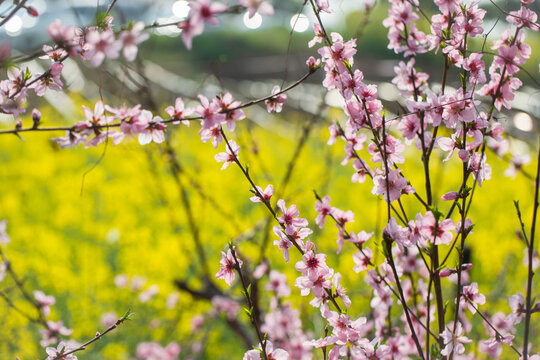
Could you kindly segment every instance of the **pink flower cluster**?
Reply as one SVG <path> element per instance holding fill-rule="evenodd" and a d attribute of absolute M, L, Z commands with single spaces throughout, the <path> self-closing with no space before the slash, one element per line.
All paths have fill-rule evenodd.
<path fill-rule="evenodd" d="M 136 351 L 136 355 L 138 359 L 143 360 L 177 360 L 181 351 L 181 347 L 175 342 L 170 343 L 164 347 L 156 342 L 142 342 L 137 345 Z"/>

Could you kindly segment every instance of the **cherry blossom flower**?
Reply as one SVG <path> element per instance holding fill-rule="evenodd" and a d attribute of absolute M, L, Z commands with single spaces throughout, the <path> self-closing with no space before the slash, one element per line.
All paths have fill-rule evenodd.
<path fill-rule="evenodd" d="M 35 299 L 36 299 L 37 303 L 40 307 L 44 317 L 48 317 L 50 313 L 50 309 L 49 307 L 55 304 L 55 300 L 54 296 L 49 295 L 45 295 L 42 291 L 36 290 L 33 293 Z"/>
<path fill-rule="evenodd" d="M 238 159 L 239 156 L 238 156 L 240 148 L 236 143 L 234 140 L 229 140 L 227 145 L 226 148 L 226 152 L 218 153 L 220 154 L 215 155 L 215 160 L 218 162 L 224 162 L 223 166 L 221 167 L 221 171 L 222 170 L 226 169 L 229 165 L 231 163 L 235 162 L 235 159 Z"/>
<path fill-rule="evenodd" d="M 6 275 L 7 270 L 7 266 L 5 262 L 3 261 L 1 261 L 0 264 L 0 281 L 1 283 L 4 279 Z"/>
<path fill-rule="evenodd" d="M 190 16 L 195 24 L 206 22 L 213 26 L 219 25 L 219 20 L 214 16 L 227 10 L 228 6 L 224 4 L 217 2 L 212 2 L 209 0 L 197 0 L 195 1 L 191 1 L 189 5 L 191 7 Z"/>
<path fill-rule="evenodd" d="M 201 140 L 204 144 L 205 143 L 212 139 L 212 144 L 215 149 L 217 149 L 218 145 L 222 142 L 223 142 L 223 137 L 221 131 L 221 125 L 217 125 L 211 128 L 203 128 L 199 131 L 199 135 L 201 139 Z"/>
<path fill-rule="evenodd" d="M 223 119 L 227 124 L 229 131 L 234 131 L 237 120 L 241 120 L 245 118 L 245 114 L 242 110 L 237 108 L 241 105 L 241 101 L 234 101 L 231 94 L 228 92 L 223 95 L 219 97 L 216 97 L 216 101 L 219 106 L 219 112 L 224 114 L 225 118 Z"/>
<path fill-rule="evenodd" d="M 508 301 L 509 305 L 513 312 L 507 317 L 515 324 L 520 323 L 524 317 L 526 312 L 524 302 L 525 302 L 523 294 L 518 291 L 516 294 L 509 297 Z"/>
<path fill-rule="evenodd" d="M 282 216 L 277 219 L 279 223 L 284 225 L 286 227 L 285 231 L 287 235 L 292 235 L 299 228 L 305 227 L 309 224 L 307 220 L 299 217 L 299 212 L 295 204 L 291 205 L 287 210 L 284 199 L 280 199 L 277 203 L 278 208 L 282 211 Z"/>
<path fill-rule="evenodd" d="M 278 297 L 287 297 L 291 295 L 291 290 L 287 283 L 287 278 L 285 274 L 282 274 L 274 270 L 271 270 L 269 276 L 269 281 L 265 288 L 267 291 L 271 291 Z"/>
<path fill-rule="evenodd" d="M 377 175 L 373 177 L 374 186 L 372 190 L 372 194 L 377 195 L 383 195 L 383 199 L 388 202 L 393 202 L 401 197 L 401 193 L 407 186 L 407 180 L 400 175 L 401 170 L 398 169 L 394 170 L 390 170 L 388 176 L 388 180 L 386 178 L 384 175 Z M 387 182 L 388 182 L 389 194 L 387 192 Z"/>
<path fill-rule="evenodd" d="M 332 208 L 329 204 L 330 200 L 330 198 L 327 194 L 322 200 L 323 201 L 317 201 L 315 206 L 315 210 L 316 210 L 318 214 L 315 221 L 318 226 L 322 229 L 324 226 L 326 216 L 330 214 L 332 210 Z"/>
<path fill-rule="evenodd" d="M 288 352 L 280 348 L 275 349 L 271 341 L 266 339 L 264 343 L 265 345 L 265 352 L 267 356 L 268 360 L 289 360 L 290 358 Z M 261 360 L 262 358 L 261 353 L 262 355 L 262 347 L 260 343 L 257 348 L 252 350 L 248 350 L 244 355 L 243 360 Z"/>
<path fill-rule="evenodd" d="M 61 91 L 63 84 L 60 78 L 61 73 L 63 68 L 63 64 L 58 62 L 54 62 L 51 66 L 50 70 L 42 75 L 39 81 L 35 83 L 34 88 L 36 95 L 40 96 L 44 96 L 46 89 L 51 89 L 57 91 Z"/>
<path fill-rule="evenodd" d="M 177 360 L 179 355 L 181 351 L 181 347 L 175 342 L 170 342 L 167 346 L 163 347 L 159 343 L 155 342 L 142 342 L 137 345 L 136 351 L 136 355 L 139 359 L 144 360 Z"/>
<path fill-rule="evenodd" d="M 325 262 L 326 258 L 326 254 L 315 254 L 312 249 L 303 254 L 302 260 L 297 262 L 295 266 L 296 270 L 307 276 L 313 275 L 317 275 L 320 273 L 328 273 L 329 269 Z"/>
<path fill-rule="evenodd" d="M 119 52 L 121 47 L 121 43 L 115 39 L 115 35 L 111 29 L 106 29 L 100 33 L 96 28 L 91 28 L 86 35 L 86 50 L 84 54 L 85 58 L 91 62 L 94 67 L 101 65 L 105 58 L 111 59 L 115 59 L 119 57 Z"/>
<path fill-rule="evenodd" d="M 251 19 L 257 12 L 263 15 L 268 15 L 270 16 L 274 14 L 274 9 L 272 5 L 265 1 L 261 0 L 238 0 L 238 4 L 247 8 L 248 10 L 248 15 Z"/>
<path fill-rule="evenodd" d="M 337 274 L 336 272 L 332 278 L 332 284 L 334 285 L 335 293 L 338 297 L 339 296 L 347 308 L 351 306 L 351 302 L 350 298 L 346 295 L 346 291 L 340 283 L 341 278 L 341 274 L 338 272 Z"/>
<path fill-rule="evenodd" d="M 270 184 L 265 188 L 264 192 L 259 186 L 256 186 L 258 193 L 262 195 L 263 199 L 260 198 L 254 190 L 254 192 L 255 196 L 249 198 L 253 202 L 264 202 L 269 203 L 270 199 L 274 193 L 274 188 L 272 184 Z"/>
<path fill-rule="evenodd" d="M 81 50 L 81 48 L 77 38 L 78 36 L 74 27 L 69 25 L 62 24 L 60 20 L 56 19 L 53 23 L 48 26 L 47 31 L 52 40 L 59 46 L 57 47 L 64 49 L 71 56 L 76 56 Z"/>
<path fill-rule="evenodd" d="M 62 320 L 55 322 L 51 321 L 47 321 L 46 324 L 47 328 L 39 330 L 42 336 L 42 340 L 40 341 L 40 345 L 44 347 L 53 344 L 58 343 L 58 336 L 68 336 L 72 334 L 73 330 L 69 329 L 64 326 Z"/>
<path fill-rule="evenodd" d="M 54 48 L 52 46 L 48 45 L 43 45 L 42 50 L 46 55 L 38 57 L 41 59 L 48 59 L 52 61 L 53 62 L 58 62 L 64 57 L 68 55 L 66 51 L 62 48 L 58 47 Z"/>
<path fill-rule="evenodd" d="M 66 355 L 62 355 L 72 350 L 71 348 L 67 346 L 65 342 L 60 342 L 57 346 L 56 348 L 50 347 L 48 347 L 45 349 L 48 356 L 46 360 L 52 360 L 57 358 L 61 358 L 63 360 L 77 360 L 76 356 L 72 354 Z"/>
<path fill-rule="evenodd" d="M 204 30 L 204 23 L 194 23 L 192 19 L 188 18 L 187 20 L 179 22 L 177 26 L 181 31 L 181 37 L 186 49 L 191 50 L 192 48 L 192 41 L 193 37 L 201 34 Z"/>
<path fill-rule="evenodd" d="M 175 106 L 168 106 L 165 111 L 173 120 L 174 118 L 173 124 L 179 124 L 181 119 L 188 117 L 193 114 L 193 110 L 189 108 L 185 108 L 183 100 L 180 96 L 175 101 Z M 190 120 L 182 120 L 182 124 L 187 125 L 185 126 L 190 126 Z"/>
<path fill-rule="evenodd" d="M 230 286 L 235 277 L 235 272 L 237 265 L 230 248 L 227 253 L 222 252 L 222 257 L 220 261 L 221 267 L 218 273 L 217 273 L 215 278 L 222 279 Z M 238 258 L 238 264 L 241 269 L 243 262 Z"/>
<path fill-rule="evenodd" d="M 225 114 L 219 113 L 220 107 L 219 103 L 216 101 L 211 102 L 204 96 L 200 94 L 198 96 L 201 104 L 194 111 L 203 117 L 202 128 L 205 129 L 210 129 L 220 125 L 221 122 L 225 120 Z"/>
<path fill-rule="evenodd" d="M 0 221 L 0 244 L 4 244 L 5 245 L 9 244 L 10 240 L 10 238 L 7 233 L 6 228 L 7 230 L 7 219 L 6 221 L 5 219 Z"/>
<path fill-rule="evenodd" d="M 477 305 L 481 305 L 485 304 L 486 300 L 485 296 L 478 292 L 478 284 L 475 282 L 470 285 L 464 286 L 463 289 L 463 294 L 460 298 L 460 302 L 462 305 L 466 304 L 469 310 L 472 314 L 476 314 L 476 308 L 473 304 Z"/>
<path fill-rule="evenodd" d="M 443 340 L 445 345 L 444 349 L 441 351 L 441 355 L 446 356 L 450 355 L 452 352 L 457 355 L 461 355 L 465 352 L 465 348 L 463 344 L 469 343 L 473 341 L 462 335 L 464 333 L 462 325 L 458 322 L 455 331 L 451 331 L 447 328 L 440 336 Z"/>
<path fill-rule="evenodd" d="M 269 113 L 273 112 L 280 113 L 282 110 L 283 104 L 286 100 L 287 99 L 287 95 L 283 93 L 282 94 L 276 95 L 265 101 L 266 106 Z M 278 94 L 281 90 L 279 86 L 276 85 L 272 90 L 272 95 Z"/>
<path fill-rule="evenodd" d="M 155 116 L 151 118 L 152 114 L 147 110 L 143 110 L 140 114 L 139 119 L 143 118 L 146 122 L 144 127 L 139 131 L 138 140 L 141 145 L 145 145 L 151 143 L 152 141 L 159 144 L 165 141 L 165 136 L 164 131 L 167 127 L 163 124 L 163 120 L 160 116 Z"/>
<path fill-rule="evenodd" d="M 211 302 L 215 311 L 218 313 L 225 313 L 227 319 L 232 320 L 236 318 L 239 308 L 239 304 L 234 301 L 226 297 L 222 296 L 213 296 Z"/>
<path fill-rule="evenodd" d="M 456 225 L 452 219 L 445 219 L 441 221 L 436 220 L 435 217 L 431 211 L 428 211 L 423 218 L 422 223 L 422 227 L 420 231 L 424 238 L 428 241 L 437 245 L 443 244 L 448 245 L 452 242 L 453 236 L 451 232 L 456 229 Z"/>
<path fill-rule="evenodd" d="M 136 22 L 132 27 L 128 29 L 121 32 L 119 36 L 119 40 L 122 45 L 124 58 L 128 61 L 133 61 L 136 57 L 138 50 L 138 44 L 148 39 L 150 34 L 143 32 L 145 27 L 143 22 Z"/>
<path fill-rule="evenodd" d="M 53 142 L 57 143 L 60 148 L 66 148 L 75 146 L 80 144 L 86 142 L 87 136 L 88 135 L 83 134 L 73 131 L 68 130 L 67 132 L 66 130 L 66 134 L 64 137 L 60 137 L 50 138 Z"/>
<path fill-rule="evenodd" d="M 288 249 L 292 247 L 293 243 L 289 240 L 288 236 L 282 231 L 281 227 L 275 225 L 273 229 L 274 233 L 280 238 L 278 240 L 274 240 L 273 244 L 277 246 L 282 251 L 286 262 L 290 261 L 289 260 L 289 253 Z"/>

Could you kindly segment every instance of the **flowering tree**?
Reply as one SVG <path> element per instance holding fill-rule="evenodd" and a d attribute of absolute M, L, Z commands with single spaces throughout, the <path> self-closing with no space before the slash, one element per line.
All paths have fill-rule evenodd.
<path fill-rule="evenodd" d="M 82 61 L 95 68 L 122 55 L 128 63 L 137 59 L 138 45 L 148 39 L 150 29 L 171 24 L 130 23 L 119 28 L 113 26 L 114 0 L 94 26 L 79 28 L 56 21 L 47 28 L 51 40 L 38 55 L 50 61 L 49 69 L 38 75 L 18 65 L 4 45 L 1 59 L 8 67 L 7 79 L 0 81 L 0 112 L 13 115 L 15 127 L 0 132 L 19 136 L 26 132 L 66 132 L 51 139 L 61 148 L 117 145 L 134 136 L 140 145 L 162 144 L 171 161 L 171 169 L 180 187 L 197 254 L 203 265 L 203 289 L 195 289 L 180 278 L 175 285 L 197 299 L 210 300 L 215 311 L 227 313 L 227 325 L 247 344 L 244 359 L 439 359 L 498 358 L 504 355 L 528 359 L 540 358 L 532 326 L 535 313 L 540 312 L 540 303 L 534 303 L 534 272 L 538 264 L 535 235 L 540 177 L 540 160 L 536 176 L 532 220 L 524 221 L 518 202 L 515 206 L 526 249 L 527 278 L 523 282 L 523 292 L 509 295 L 507 312 L 489 313 L 489 298 L 482 293 L 478 283 L 469 281 L 473 264 L 466 259 L 467 243 L 473 241 L 475 220 L 469 217 L 475 194 L 492 175 L 487 156 L 504 156 L 509 147 L 497 114 L 511 109 L 516 91 L 522 86 L 521 71 L 532 51 L 524 36 L 540 28 L 530 0 L 524 0 L 507 10 L 497 7 L 507 29 L 492 40 L 483 20 L 487 12 L 477 3 L 455 0 L 435 0 L 431 15 L 415 0 L 391 0 L 382 25 L 388 33 L 388 48 L 404 58 L 394 69 L 393 83 L 400 93 L 397 115 L 390 115 L 396 104 L 383 104 L 376 85 L 367 83 L 362 70 L 355 67 L 356 42 L 326 28 L 321 15 L 334 11 L 328 0 L 306 0 L 303 4 L 315 19 L 310 47 L 320 47 L 307 59 L 305 76 L 287 86 L 276 86 L 265 97 L 245 102 L 235 100 L 229 91 L 211 98 L 199 93 L 196 106 L 188 107 L 181 97 L 165 109 L 133 103 L 115 107 L 104 98 L 83 109 L 85 119 L 68 126 L 43 127 L 39 109 L 32 109 L 32 124 L 24 124 L 22 120 L 30 93 L 41 97 L 50 91 L 63 91 L 62 71 L 67 61 Z M 309 221 L 301 215 L 298 206 L 280 197 L 289 179 L 289 172 L 281 185 L 257 183 L 249 165 L 242 163 L 242 149 L 235 140 L 236 122 L 245 119 L 247 108 L 263 103 L 268 113 L 278 113 L 287 107 L 287 93 L 317 73 L 323 73 L 322 87 L 341 96 L 345 120 L 330 124 L 328 145 L 344 141 L 344 166 L 352 162 L 351 184 L 370 182 L 371 193 L 385 203 L 384 229 L 375 235 L 374 229 L 352 229 L 355 213 L 331 206 L 331 196 L 315 193 L 316 225 L 321 228 L 337 225 L 337 258 L 323 252 Z M 268 212 L 267 230 L 273 229 L 273 243 L 286 264 L 296 258 L 294 286 L 321 315 L 316 334 L 306 330 L 298 309 L 285 299 L 293 292 L 286 278 L 266 256 L 266 240 L 256 262 L 243 254 L 241 241 L 231 241 L 218 258 L 209 260 L 221 264 L 216 276 L 208 276 L 207 259 L 192 215 L 193 210 L 179 180 L 182 169 L 166 136 L 171 129 L 189 126 L 194 122 L 200 123 L 201 142 L 211 142 L 222 170 L 239 171 L 245 179 L 243 187 L 252 191 L 251 201 Z M 105 330 L 83 344 L 61 341 L 72 334 L 62 323 L 48 320 L 55 298 L 38 290 L 30 292 L 1 249 L 0 280 L 8 275 L 34 312 L 30 312 L 13 302 L 8 293 L 0 292 L 7 305 L 41 327 L 42 342 L 49 360 L 76 359 L 76 353 L 110 333 L 131 316 L 129 310 L 123 317 L 109 317 Z M 246 11 L 248 17 L 273 14 L 273 7 L 264 0 L 242 0 L 230 5 L 208 0 L 191 0 L 189 16 L 178 24 L 185 47 L 190 49 L 207 24 L 217 26 L 220 14 Z M 370 292 L 369 304 L 360 312 L 348 311 L 359 297 L 349 296 L 334 259 L 342 259 L 346 247 L 354 249 L 353 265 L 345 271 L 360 274 Z M 175 342 L 165 346 L 142 341 L 137 348 L 138 359 L 176 359 L 181 349 Z M 432 167 L 439 166 L 449 173 L 452 160 L 460 164 L 455 186 L 437 200 Z M 430 76 L 416 67 L 416 61 L 430 52 L 441 59 L 440 85 L 430 81 Z M 247 333 L 240 323 L 234 292 L 241 293 L 252 332 Z M 40 15 L 24 1 L 15 1 L 0 26 L 19 11 L 26 11 L 33 16 Z M 0 243 L 6 246 L 9 241 L 5 221 L 0 223 Z M 480 318 L 486 329 L 485 336 L 471 326 L 471 318 Z M 141 302 L 151 298 L 159 291 L 153 286 L 138 295 Z M 222 291 L 215 280 L 222 279 L 234 290 Z M 127 279 L 121 275 L 115 279 L 118 287 L 126 286 Z M 519 170 L 524 161 L 514 156 L 512 166 Z M 410 175 L 419 163 L 422 177 Z M 203 320 L 195 316 L 192 327 L 199 328 Z M 267 309 L 260 304 L 263 295 L 270 300 Z M 436 153 L 446 158 L 438 165 Z M 308 122 L 305 133 L 314 125 Z"/>

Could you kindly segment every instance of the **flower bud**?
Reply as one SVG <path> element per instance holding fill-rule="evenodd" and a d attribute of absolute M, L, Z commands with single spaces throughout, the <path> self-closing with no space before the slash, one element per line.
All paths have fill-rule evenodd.
<path fill-rule="evenodd" d="M 34 129 L 37 129 L 40 123 L 41 118 L 41 114 L 39 110 L 35 108 L 34 108 L 32 112 L 33 126 Z"/>
<path fill-rule="evenodd" d="M 449 276 L 455 271 L 449 268 L 444 268 L 446 269 L 441 270 L 439 274 L 439 277 L 444 278 Z"/>
<path fill-rule="evenodd" d="M 37 11 L 34 7 L 30 6 L 26 7 L 27 12 L 30 16 L 34 17 L 38 17 L 39 15 Z"/>

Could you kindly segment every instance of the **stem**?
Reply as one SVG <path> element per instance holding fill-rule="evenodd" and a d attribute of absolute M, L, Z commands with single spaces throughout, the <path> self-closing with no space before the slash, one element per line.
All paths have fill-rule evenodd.
<path fill-rule="evenodd" d="M 523 348 L 523 360 L 528 360 L 528 342 L 530 330 L 531 307 L 532 285 L 532 280 L 534 275 L 533 266 L 534 246 L 536 223 L 538 208 L 539 204 L 538 202 L 540 183 L 540 140 L 539 143 L 539 147 L 537 163 L 537 171 L 535 183 L 535 189 L 534 206 L 531 229 L 528 247 L 528 269 L 527 288 L 526 303 L 525 324 Z"/>
<path fill-rule="evenodd" d="M 266 352 L 266 339 L 262 336 L 258 319 L 253 314 L 254 309 L 254 305 L 248 288 L 251 284 L 247 285 L 246 280 L 243 275 L 240 266 L 235 250 L 231 243 L 229 246 L 236 265 L 235 267 L 239 275 L 249 309 L 248 315 L 249 315 L 251 322 L 254 327 L 261 346 L 264 357 L 264 359 L 269 360 L 268 356 Z"/>

